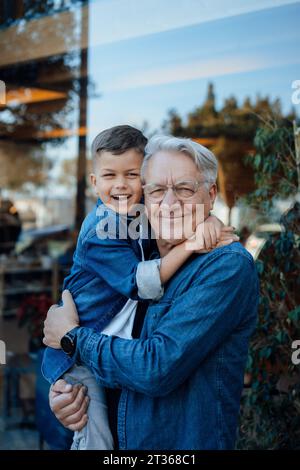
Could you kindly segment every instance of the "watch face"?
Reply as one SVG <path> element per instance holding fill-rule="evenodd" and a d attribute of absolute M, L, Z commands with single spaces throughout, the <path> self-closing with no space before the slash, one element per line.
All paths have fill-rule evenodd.
<path fill-rule="evenodd" d="M 64 352 L 69 355 L 73 354 L 75 347 L 74 341 L 68 336 L 66 334 L 61 340 L 61 347 Z"/>

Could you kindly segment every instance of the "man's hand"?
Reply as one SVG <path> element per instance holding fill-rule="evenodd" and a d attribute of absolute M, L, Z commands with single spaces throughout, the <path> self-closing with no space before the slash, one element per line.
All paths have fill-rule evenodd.
<path fill-rule="evenodd" d="M 78 326 L 79 326 L 79 319 L 75 304 L 74 303 L 71 294 L 67 289 L 62 294 L 63 306 L 59 307 L 56 305 L 52 305 L 48 311 L 46 319 L 44 323 L 44 334 L 43 343 L 46 345 L 56 349 L 61 349 L 60 342 L 61 338 L 69 331 Z"/>
<path fill-rule="evenodd" d="M 80 431 L 86 424 L 88 420 L 88 417 L 86 413 L 89 402 L 89 398 L 86 394 L 87 388 L 81 384 L 71 385 L 61 379 L 60 379 L 51 386 L 49 394 L 49 402 L 51 410 L 63 426 L 73 431 Z"/>

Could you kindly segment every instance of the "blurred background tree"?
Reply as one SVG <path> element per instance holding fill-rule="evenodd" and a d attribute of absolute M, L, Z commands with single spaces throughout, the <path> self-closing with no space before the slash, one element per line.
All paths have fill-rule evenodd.
<path fill-rule="evenodd" d="M 87 118 L 87 97 L 95 93 L 94 85 L 88 78 L 87 56 L 88 44 L 88 9 L 79 8 L 87 4 L 87 0 L 46 0 L 42 2 L 27 0 L 16 2 L 8 9 L 8 2 L 0 6 L 0 24 L 8 35 L 2 51 L 1 78 L 6 84 L 6 105 L 0 105 L 0 141 L 1 147 L 0 162 L 4 168 L 0 181 L 0 186 L 8 190 L 26 190 L 24 183 L 28 183 L 32 186 L 44 185 L 51 180 L 50 170 L 57 167 L 57 159 L 53 150 L 71 136 L 78 137 L 78 149 L 76 175 L 75 227 L 79 228 L 85 215 L 86 177 L 86 140 Z M 19 175 L 14 175 L 15 168 L 20 168 Z"/>
<path fill-rule="evenodd" d="M 286 117 L 282 112 L 280 100 L 276 99 L 272 101 L 267 97 L 257 96 L 253 103 L 248 96 L 240 106 L 234 96 L 230 96 L 217 111 L 214 87 L 212 83 L 209 83 L 206 98 L 203 104 L 195 108 L 185 119 L 179 115 L 175 109 L 170 110 L 163 124 L 164 131 L 177 136 L 190 137 L 214 151 L 218 159 L 219 167 L 218 187 L 222 197 L 229 209 L 229 223 L 231 223 L 231 211 L 240 197 L 246 195 L 255 189 L 253 167 L 246 164 L 245 155 L 253 156 L 255 152 L 253 142 L 257 129 L 263 126 L 265 122 L 276 121 L 280 127 L 288 126 L 295 117 L 293 110 Z"/>
<path fill-rule="evenodd" d="M 68 137 L 62 132 L 66 128 L 73 128 L 75 119 L 76 93 L 79 87 L 77 74 L 80 63 L 77 51 L 72 51 L 65 54 L 55 55 L 36 62 L 20 62 L 1 69 L 1 78 L 6 84 L 7 105 L 0 105 L 0 139 L 1 143 L 0 156 L 1 171 L 0 187 L 14 190 L 22 189 L 25 183 L 30 183 L 37 187 L 44 184 L 53 165 L 50 159 L 46 157 L 47 148 L 59 145 Z M 57 2 L 50 0 L 43 2 L 34 2 L 30 0 L 26 4 L 22 3 L 16 12 L 17 18 L 6 19 L 4 26 L 16 23 L 15 34 L 21 37 L 31 21 L 47 12 L 53 14 L 57 8 Z M 63 25 L 57 20 L 50 33 L 69 49 L 70 39 L 76 44 L 76 21 L 74 17 L 74 32 L 72 38 L 67 35 Z M 42 41 L 44 30 L 37 28 L 30 34 L 31 48 L 38 48 Z M 7 53 L 15 46 L 6 45 Z M 28 50 L 24 48 L 24 56 Z"/>
<path fill-rule="evenodd" d="M 246 98 L 240 107 L 234 95 L 226 99 L 221 109 L 216 109 L 213 84 L 209 84 L 205 102 L 190 113 L 185 120 L 175 109 L 170 110 L 163 127 L 165 131 L 178 136 L 188 136 L 208 147 L 216 154 L 219 164 L 218 187 L 224 201 L 229 208 L 229 223 L 231 210 L 238 203 L 256 216 L 246 223 L 248 230 L 263 222 L 280 222 L 281 231 L 268 237 L 256 261 L 261 287 L 258 325 L 251 342 L 247 371 L 250 383 L 242 399 L 241 430 L 238 449 L 265 449 L 300 448 L 300 369 L 291 362 L 293 340 L 300 338 L 300 278 L 299 274 L 300 258 L 299 248 L 300 242 L 299 234 L 300 230 L 299 178 L 297 174 L 297 166 L 293 128 L 294 112 L 284 115 L 278 98 L 272 101 L 267 97 L 257 96 L 255 101 Z M 290 208 L 283 216 L 278 207 L 282 202 L 290 201 Z"/>
<path fill-rule="evenodd" d="M 292 202 L 290 208 L 280 219 L 282 232 L 269 236 L 256 262 L 259 275 L 261 288 L 258 325 L 251 342 L 247 370 L 250 375 L 250 385 L 242 399 L 241 432 L 238 447 L 244 449 L 300 449 L 300 368 L 292 363 L 292 342 L 300 337 L 300 279 L 299 275 L 300 257 L 300 210 L 297 165 L 292 124 L 287 122 L 284 126 L 275 120 L 267 122 L 258 130 L 254 139 L 255 155 L 247 159 L 254 172 L 256 189 L 246 199 L 247 204 L 255 207 L 262 212 L 270 213 L 279 198 L 285 199 L 290 198 Z"/>

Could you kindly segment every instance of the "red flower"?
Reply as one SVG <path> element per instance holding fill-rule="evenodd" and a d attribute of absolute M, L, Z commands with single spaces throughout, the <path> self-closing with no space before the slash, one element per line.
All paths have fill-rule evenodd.
<path fill-rule="evenodd" d="M 19 308 L 17 314 L 19 328 L 27 324 L 29 329 L 31 339 L 35 338 L 41 341 L 43 336 L 43 326 L 46 315 L 48 310 L 53 303 L 51 298 L 45 294 L 38 295 L 32 295 L 25 298 L 22 302 Z"/>

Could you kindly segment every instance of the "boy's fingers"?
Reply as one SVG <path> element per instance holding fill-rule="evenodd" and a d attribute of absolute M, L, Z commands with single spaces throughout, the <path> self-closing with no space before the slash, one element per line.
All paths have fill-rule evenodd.
<path fill-rule="evenodd" d="M 217 242 L 217 232 L 215 227 L 212 227 L 212 229 L 210 233 L 212 246 L 210 247 L 212 248 L 216 246 Z"/>
<path fill-rule="evenodd" d="M 237 229 L 235 227 L 231 226 L 225 226 L 221 228 L 221 232 L 233 232 Z"/>
<path fill-rule="evenodd" d="M 211 230 L 208 228 L 204 230 L 204 233 L 205 247 L 207 250 L 211 249 L 213 245 L 213 243 L 211 235 Z"/>
<path fill-rule="evenodd" d="M 215 247 L 218 241 L 220 232 L 219 231 L 217 227 L 215 225 L 214 228 L 214 244 L 213 246 Z"/>
<path fill-rule="evenodd" d="M 234 241 L 236 240 L 230 239 L 226 240 L 222 240 L 224 241 L 218 243 L 217 246 L 217 247 L 221 247 L 229 245 Z"/>
<path fill-rule="evenodd" d="M 194 240 L 193 241 L 193 248 L 195 251 L 195 249 L 199 250 L 200 249 L 204 249 L 205 247 L 204 235 L 204 231 L 203 224 L 199 224 L 196 229 L 196 231 L 194 235 L 193 236 Z"/>
<path fill-rule="evenodd" d="M 216 227 L 214 227 L 215 239 L 215 245 L 214 245 L 215 247 L 218 242 L 220 237 L 220 233 L 221 233 L 219 229 Z"/>
<path fill-rule="evenodd" d="M 223 233 L 225 234 L 221 234 L 221 236 L 219 240 L 219 241 L 223 241 L 231 239 L 235 241 L 239 241 L 240 239 L 241 238 L 237 235 L 235 234 Z"/>

